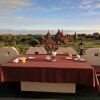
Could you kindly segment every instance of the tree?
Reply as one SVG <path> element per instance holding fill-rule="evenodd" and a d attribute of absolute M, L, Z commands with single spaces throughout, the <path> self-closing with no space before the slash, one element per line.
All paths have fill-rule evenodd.
<path fill-rule="evenodd" d="M 82 33 L 81 36 L 84 40 L 86 37 L 86 33 Z"/>
<path fill-rule="evenodd" d="M 99 39 L 100 35 L 98 32 L 97 32 L 93 33 L 94 40 L 95 39 Z"/>
<path fill-rule="evenodd" d="M 33 37 L 38 40 L 40 43 L 41 44 L 43 44 L 43 42 L 45 39 L 46 38 L 42 35 L 38 35 L 38 36 Z"/>
<path fill-rule="evenodd" d="M 19 41 L 24 42 L 28 41 L 27 40 L 26 38 L 23 38 Z"/>
<path fill-rule="evenodd" d="M 30 38 L 29 43 L 30 45 L 35 47 L 35 46 L 40 44 L 40 43 L 37 39 L 33 38 Z"/>
<path fill-rule="evenodd" d="M 22 35 L 16 35 L 16 42 L 19 43 L 20 43 L 23 37 Z"/>

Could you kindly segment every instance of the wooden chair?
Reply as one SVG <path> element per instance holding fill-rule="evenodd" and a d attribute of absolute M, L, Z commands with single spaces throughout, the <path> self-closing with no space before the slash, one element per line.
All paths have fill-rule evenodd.
<path fill-rule="evenodd" d="M 99 87 L 100 89 L 100 66 L 91 65 L 94 67 L 95 71 L 97 84 Z"/>

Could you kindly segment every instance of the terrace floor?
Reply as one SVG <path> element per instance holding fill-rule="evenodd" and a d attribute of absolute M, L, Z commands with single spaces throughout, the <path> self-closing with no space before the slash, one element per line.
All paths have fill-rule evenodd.
<path fill-rule="evenodd" d="M 0 87 L 0 100 L 29 100 L 42 99 L 44 100 L 51 99 L 49 100 L 54 99 L 58 99 L 56 100 L 60 99 L 59 100 L 63 99 L 68 100 L 100 100 L 100 93 L 95 90 L 94 88 L 87 86 L 81 85 L 77 85 L 76 88 L 76 92 L 75 94 L 67 93 L 56 93 L 40 92 L 25 92 L 27 91 L 20 92 L 17 87 L 16 84 L 13 86 L 16 86 L 16 89 L 14 90 L 10 89 L 12 88 L 7 88 L 7 84 L 1 84 Z M 8 85 L 10 85 L 9 83 Z"/>

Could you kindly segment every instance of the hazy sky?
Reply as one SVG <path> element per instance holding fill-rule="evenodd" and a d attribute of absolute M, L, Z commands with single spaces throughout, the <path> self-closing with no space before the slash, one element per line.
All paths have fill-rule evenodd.
<path fill-rule="evenodd" d="M 71 30 L 74 29 L 79 30 L 83 29 L 88 30 L 95 30 L 100 29 L 100 0 L 0 0 L 0 29 L 26 29 L 30 30 L 47 29 L 63 29 Z"/>

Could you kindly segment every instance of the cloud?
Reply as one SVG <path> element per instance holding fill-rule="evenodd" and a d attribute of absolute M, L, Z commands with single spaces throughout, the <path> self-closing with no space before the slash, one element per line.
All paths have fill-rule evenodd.
<path fill-rule="evenodd" d="M 51 12 L 60 11 L 64 8 L 58 7 L 54 6 L 56 7 L 42 7 L 37 5 L 35 8 L 31 9 L 31 11 L 44 12 Z"/>
<path fill-rule="evenodd" d="M 1 12 L 0 16 L 6 15 L 10 16 L 9 15 L 13 16 L 12 15 L 16 14 L 16 12 L 22 12 L 20 11 L 25 12 L 23 11 L 28 12 L 32 12 L 30 13 L 37 12 L 52 12 L 59 11 L 63 10 L 66 6 L 67 2 L 64 3 L 65 0 L 61 0 L 59 3 L 58 1 L 55 3 L 51 3 L 47 5 L 49 6 L 45 5 L 45 6 L 40 3 L 36 0 L 0 0 L 0 14 Z M 49 0 L 48 2 L 53 2 Z M 8 13 L 10 14 L 7 14 Z"/>
<path fill-rule="evenodd" d="M 69 23 L 68 27 L 69 25 L 70 27 L 70 23 L 73 21 L 69 19 L 65 20 L 67 19 L 53 19 L 55 18 L 50 19 L 46 18 L 48 19 L 42 19 L 38 18 L 40 19 L 36 18 L 37 19 L 26 17 L 27 18 L 19 16 L 14 16 L 16 17 L 9 17 L 0 19 L 0 23 L 2 23 L 2 25 L 0 25 L 0 29 L 4 28 L 7 29 L 36 29 L 34 28 L 39 29 L 44 28 L 45 30 L 45 28 L 49 29 L 51 26 L 51 28 L 58 27 L 56 28 L 62 27 L 66 25 L 66 22 L 68 24 Z"/>
<path fill-rule="evenodd" d="M 83 0 L 80 5 L 80 8 L 85 9 L 87 9 L 92 8 L 93 4 L 93 1 L 91 0 Z"/>
<path fill-rule="evenodd" d="M 93 9 L 94 10 L 100 8 L 100 1 L 98 2 L 93 1 L 95 0 L 82 0 L 81 5 L 80 3 L 80 8 L 83 9 Z M 96 0 L 96 1 L 97 1 L 98 0 Z"/>
<path fill-rule="evenodd" d="M 5 13 L 4 16 L 8 12 L 10 16 L 15 15 L 18 13 L 21 13 L 22 11 L 23 14 L 27 12 L 33 13 L 35 12 L 39 13 L 40 12 L 46 13 L 51 12 L 60 12 L 60 11 L 64 12 L 75 9 L 75 6 L 71 6 L 73 5 L 71 4 L 73 0 L 69 1 L 71 0 L 59 0 L 61 1 L 57 0 L 44 0 L 41 2 L 37 0 L 0 0 L 0 13 Z M 2 15 L 3 17 L 3 14 Z"/>
<path fill-rule="evenodd" d="M 91 11 L 89 12 L 85 12 L 81 14 L 87 16 L 89 15 L 90 16 L 100 16 L 100 12 L 95 11 Z"/>
<path fill-rule="evenodd" d="M 100 12 L 97 10 L 100 9 L 100 2 L 99 4 L 100 0 L 98 3 L 97 0 L 96 1 L 92 0 L 82 0 L 82 1 L 79 8 L 82 8 L 80 9 L 85 10 L 81 12 L 81 15 L 90 16 L 100 16 Z"/>
<path fill-rule="evenodd" d="M 4 12 L 0 13 L 0 15 L 1 17 L 6 16 L 10 15 L 8 14 L 10 13 L 5 13 Z"/>
<path fill-rule="evenodd" d="M 4 15 L 9 16 L 11 15 L 11 17 L 14 13 L 14 12 L 23 10 L 27 9 L 32 6 L 31 1 L 32 0 L 0 0 L 0 14 L 1 12 L 0 16 L 4 16 L 2 15 L 6 16 Z"/>
<path fill-rule="evenodd" d="M 50 27 L 57 26 L 58 26 L 58 28 L 62 26 L 63 28 L 63 26 L 70 27 L 70 26 L 74 28 L 74 27 L 78 26 L 82 27 L 80 26 L 86 27 L 84 26 L 88 27 L 87 26 L 89 27 L 94 26 L 99 26 L 100 24 L 100 20 L 99 19 L 95 19 L 91 21 L 92 20 L 80 20 L 76 19 L 78 20 L 70 19 L 39 19 L 41 18 L 37 19 L 39 18 L 35 19 L 31 18 L 27 18 L 19 16 L 15 17 L 17 16 L 8 18 L 0 19 L 0 23 L 2 23 L 2 25 L 0 25 L 0 29 L 2 26 L 5 26 L 5 28 L 8 26 L 13 27 L 14 25 L 15 28 L 20 27 L 18 28 L 23 27 L 25 27 L 27 30 L 27 27 L 31 27 L 30 26 L 34 28 L 34 27 L 38 26 L 36 27 L 40 26 L 43 27 L 43 26 L 47 27 L 45 26 L 52 26 Z"/>
<path fill-rule="evenodd" d="M 26 18 L 28 17 L 14 16 L 16 17 L 9 17 L 1 19 L 0 18 L 0 23 L 3 23 L 9 25 L 45 25 L 49 24 L 47 25 L 52 24 L 50 25 L 56 24 L 54 25 L 59 24 L 59 25 L 69 23 L 70 19 L 66 20 L 67 19 L 53 19 L 55 18 L 51 19 L 45 18 L 46 19 L 37 18 L 33 19 L 35 18 L 28 18 L 30 17 Z"/>
<path fill-rule="evenodd" d="M 31 0 L 8 0 L 10 1 L 6 0 L 0 0 L 0 8 L 3 9 L 15 9 L 24 8 L 28 6 L 29 5 L 30 5 L 29 1 Z"/>
<path fill-rule="evenodd" d="M 95 5 L 95 8 L 100 8 L 100 3 L 99 3 Z"/>
<path fill-rule="evenodd" d="M 56 5 L 52 3 L 52 5 L 44 6 L 40 5 L 42 4 L 37 4 L 39 3 L 35 0 L 8 0 L 10 1 L 6 0 L 0 0 L 0 9 L 4 10 L 2 11 L 13 10 L 20 10 L 18 9 L 22 10 L 21 9 L 25 10 L 25 9 L 33 11 L 46 11 L 44 12 L 53 11 L 57 11 L 62 9 L 63 7 L 61 3 L 60 6 L 61 4 L 61 8 L 58 3 Z M 49 0 L 48 2 L 50 2 Z"/>
<path fill-rule="evenodd" d="M 57 0 L 45 0 L 44 2 L 44 4 L 40 3 L 39 3 L 35 1 L 34 0 L 34 5 L 32 6 L 30 10 L 33 11 L 42 12 L 40 11 L 45 12 L 54 12 L 64 10 L 67 6 L 69 4 L 67 0 L 67 3 L 66 0 L 59 0 L 61 1 Z M 44 5 L 46 2 L 48 4 Z M 51 4 L 51 2 L 52 2 L 52 3 Z"/>

